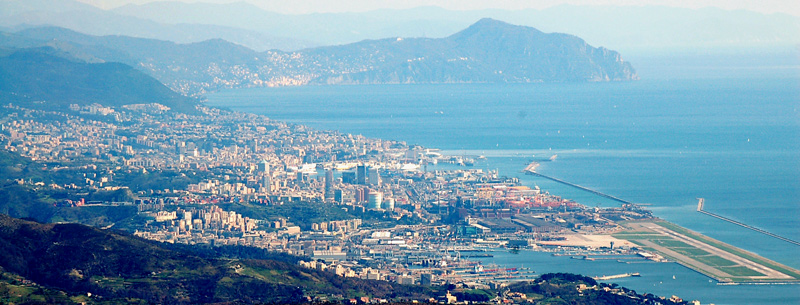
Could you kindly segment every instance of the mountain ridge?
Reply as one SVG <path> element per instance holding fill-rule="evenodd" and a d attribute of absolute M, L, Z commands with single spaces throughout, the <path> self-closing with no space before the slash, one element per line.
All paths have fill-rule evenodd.
<path fill-rule="evenodd" d="M 88 61 L 125 63 L 149 74 L 176 91 L 186 95 L 194 96 L 225 88 L 319 84 L 443 83 L 490 82 L 532 82 L 617 81 L 634 80 L 638 78 L 631 64 L 622 60 L 616 51 L 591 46 L 577 36 L 557 33 L 545 33 L 532 27 L 512 25 L 496 19 L 482 19 L 463 30 L 444 38 L 387 38 L 333 46 L 311 48 L 293 52 L 274 51 L 259 52 L 218 38 L 195 43 L 181 44 L 167 41 L 121 36 L 92 36 L 61 28 L 44 28 L 28 29 L 15 33 L 21 39 L 7 39 L 18 43 L 6 47 L 27 47 L 50 46 Z M 23 38 L 30 39 L 27 45 L 18 42 Z"/>
<path fill-rule="evenodd" d="M 195 113 L 194 101 L 173 91 L 154 78 L 126 64 L 117 62 L 91 63 L 82 62 L 75 58 L 70 58 L 69 54 L 63 54 L 61 50 L 49 47 L 36 48 L 19 50 L 7 56 L 0 57 L 0 95 L 17 99 L 22 102 L 46 103 L 46 107 L 65 109 L 71 104 L 83 106 L 96 103 L 106 106 L 119 106 L 131 104 L 141 104 L 158 103 L 180 112 Z"/>
<path fill-rule="evenodd" d="M 347 72 L 331 75 L 322 75 L 311 83 L 340 84 L 476 82 L 551 82 L 574 81 L 615 81 L 634 80 L 638 78 L 630 63 L 624 62 L 616 51 L 592 47 L 576 36 L 558 33 L 544 33 L 534 28 L 514 25 L 489 18 L 483 18 L 466 29 L 444 38 L 406 38 L 370 40 L 338 47 L 340 51 L 327 47 L 305 50 L 305 54 L 316 57 L 318 61 L 334 61 L 325 54 L 339 52 L 341 57 L 347 56 L 364 63 L 352 73 Z M 369 60 L 375 56 L 379 56 L 378 60 Z"/>
<path fill-rule="evenodd" d="M 64 27 L 76 31 L 98 36 L 113 35 L 119 35 L 173 41 L 181 43 L 191 43 L 216 38 L 221 38 L 241 44 L 246 44 L 258 49 L 298 49 L 317 44 L 306 41 L 279 36 L 256 30 L 216 24 L 195 23 L 182 23 L 172 24 L 135 16 L 117 13 L 112 10 L 105 10 L 83 3 L 69 0 L 61 1 L 46 0 L 26 1 L 18 1 L 0 0 L 0 20 L 0 26 L 26 28 L 48 26 Z"/>
<path fill-rule="evenodd" d="M 35 26 L 50 25 L 66 27 L 96 35 L 116 34 L 189 43 L 216 37 L 244 45 L 259 51 L 274 49 L 293 51 L 316 46 L 344 44 L 386 37 L 445 37 L 467 26 L 481 17 L 490 17 L 522 25 L 535 27 L 545 32 L 562 32 L 577 35 L 593 45 L 600 45 L 627 53 L 634 51 L 655 51 L 665 49 L 778 45 L 785 46 L 799 44 L 800 17 L 787 14 L 775 13 L 770 14 L 747 11 L 712 8 L 692 9 L 661 6 L 593 6 L 559 5 L 544 9 L 526 9 L 515 11 L 492 9 L 457 11 L 434 7 L 421 7 L 406 9 L 384 9 L 355 13 L 288 14 L 275 12 L 251 5 L 188 3 L 169 1 L 126 6 L 105 10 L 84 5 L 72 7 L 72 11 L 90 11 L 91 15 L 66 14 L 58 9 L 67 5 L 30 5 L 26 8 L 10 8 L 3 10 L 3 4 L 15 1 L 0 0 L 0 16 L 5 10 L 8 18 L 0 19 L 0 26 L 12 27 L 24 24 Z M 124 23 L 127 27 L 117 26 L 114 22 Z M 36 3 L 49 3 L 40 0 Z"/>

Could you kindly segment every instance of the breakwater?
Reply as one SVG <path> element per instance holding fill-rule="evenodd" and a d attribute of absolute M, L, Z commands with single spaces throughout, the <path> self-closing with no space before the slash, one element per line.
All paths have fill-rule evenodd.
<path fill-rule="evenodd" d="M 538 164 L 533 164 L 537 162 L 534 162 L 528 165 L 524 171 L 527 174 L 536 176 L 551 180 L 556 182 L 586 191 L 596 195 L 616 201 L 625 204 L 632 204 L 634 203 L 619 198 L 614 196 L 610 195 L 594 190 L 588 188 L 580 185 L 569 182 L 553 177 L 541 174 L 535 171 L 535 169 Z"/>
<path fill-rule="evenodd" d="M 714 213 L 703 210 L 704 206 L 704 198 L 698 198 L 698 204 L 697 211 L 699 212 L 734 224 L 763 234 L 772 237 L 795 245 L 800 246 L 800 242 L 766 231 L 737 221 Z"/>

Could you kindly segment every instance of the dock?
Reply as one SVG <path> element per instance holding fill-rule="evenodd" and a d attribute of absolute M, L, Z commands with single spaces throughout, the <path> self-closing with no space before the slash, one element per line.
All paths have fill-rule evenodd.
<path fill-rule="evenodd" d="M 697 211 L 699 212 L 736 225 L 749 229 L 780 240 L 799 246 L 800 246 L 800 242 L 766 231 L 740 222 L 717 214 L 703 210 L 704 206 L 704 198 L 698 198 L 698 204 Z"/>

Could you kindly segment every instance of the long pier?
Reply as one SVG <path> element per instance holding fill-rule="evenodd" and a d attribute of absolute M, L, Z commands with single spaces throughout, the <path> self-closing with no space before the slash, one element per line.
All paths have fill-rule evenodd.
<path fill-rule="evenodd" d="M 699 212 L 731 223 L 757 232 L 778 239 L 795 245 L 800 246 L 800 242 L 766 231 L 737 221 L 714 213 L 703 210 L 704 206 L 704 198 L 698 198 L 698 204 L 697 211 Z"/>
<path fill-rule="evenodd" d="M 633 204 L 633 203 L 608 194 L 602 193 L 598 191 L 590 189 L 586 187 L 572 183 L 553 177 L 541 174 L 529 168 L 535 168 L 535 166 L 530 165 L 523 171 L 527 174 L 536 176 L 544 178 L 566 185 L 586 191 L 596 195 L 616 201 L 625 204 Z"/>

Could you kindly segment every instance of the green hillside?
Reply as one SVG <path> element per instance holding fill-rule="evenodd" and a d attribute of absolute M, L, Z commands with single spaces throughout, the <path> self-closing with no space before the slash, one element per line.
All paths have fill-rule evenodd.
<path fill-rule="evenodd" d="M 194 101 L 171 90 L 157 80 L 130 66 L 119 63 L 87 63 L 75 61 L 62 57 L 65 54 L 50 48 L 21 49 L 5 57 L 0 57 L 0 96 L 12 100 L 23 102 L 42 102 L 42 107 L 53 109 L 65 109 L 69 104 L 88 105 L 94 103 L 113 107 L 131 104 L 159 103 L 181 112 L 195 113 Z"/>
<path fill-rule="evenodd" d="M 386 298 L 414 298 L 421 299 L 437 295 L 432 289 L 419 286 L 402 286 L 382 281 L 372 281 L 339 277 L 332 273 L 302 268 L 287 262 L 274 260 L 228 259 L 201 257 L 184 247 L 169 248 L 164 245 L 124 234 L 116 233 L 76 224 L 43 224 L 13 218 L 0 214 L 0 254 L 0 266 L 7 272 L 18 275 L 46 287 L 70 294 L 90 294 L 108 300 L 139 300 L 152 303 L 177 304 L 190 304 L 222 302 L 269 303 L 293 303 L 306 300 L 306 296 L 336 296 L 347 297 L 366 296 Z"/>

